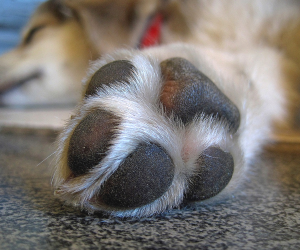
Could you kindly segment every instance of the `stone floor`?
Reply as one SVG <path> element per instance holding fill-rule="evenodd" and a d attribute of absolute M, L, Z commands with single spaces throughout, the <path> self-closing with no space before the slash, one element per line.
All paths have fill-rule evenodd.
<path fill-rule="evenodd" d="M 215 204 L 196 204 L 180 209 L 175 209 L 158 216 L 140 219 L 117 219 L 104 214 L 97 214 L 91 215 L 66 206 L 54 197 L 50 186 L 51 172 L 49 166 L 53 165 L 53 158 L 55 133 L 40 133 L 1 131 L 0 136 L 0 249 L 279 249 L 300 249 L 300 163 L 299 146 L 276 146 L 262 154 L 259 160 L 254 162 L 245 182 L 239 190 L 231 198 Z"/>

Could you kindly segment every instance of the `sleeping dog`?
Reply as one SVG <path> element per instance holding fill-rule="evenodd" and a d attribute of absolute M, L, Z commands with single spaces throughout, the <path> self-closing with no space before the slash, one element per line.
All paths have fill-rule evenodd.
<path fill-rule="evenodd" d="M 32 66 L 29 76 L 24 73 L 26 82 L 12 91 L 8 80 L 3 84 L 4 100 L 11 104 L 16 98 L 33 101 L 76 100 L 78 93 L 78 82 L 85 71 L 88 60 L 101 55 L 100 59 L 92 61 L 84 79 L 79 103 L 59 139 L 53 181 L 56 195 L 68 203 L 90 211 L 106 211 L 116 216 L 147 216 L 178 206 L 184 202 L 193 202 L 219 199 L 231 193 L 246 176 L 249 163 L 270 139 L 272 132 L 297 126 L 299 100 L 298 96 L 300 75 L 300 2 L 295 0 L 242 0 L 238 1 L 200 0 L 155 0 L 151 1 L 141 0 L 114 1 L 97 0 L 67 0 L 58 2 L 49 1 L 41 7 L 32 20 L 51 19 L 51 28 L 42 22 L 26 33 L 22 47 L 33 49 L 35 43 L 40 44 L 40 49 L 36 55 L 46 60 L 42 61 L 32 60 L 39 66 Z M 36 97 L 39 87 L 45 95 Z M 42 57 L 49 52 L 51 60 Z M 58 45 L 63 47 L 54 52 Z M 45 35 L 51 37 L 45 42 Z M 68 33 L 72 39 L 67 41 Z"/>

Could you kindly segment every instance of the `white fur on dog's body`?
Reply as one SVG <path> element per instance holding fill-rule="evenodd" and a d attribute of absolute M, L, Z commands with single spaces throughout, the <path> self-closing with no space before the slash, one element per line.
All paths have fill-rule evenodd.
<path fill-rule="evenodd" d="M 69 203 L 91 211 L 104 210 L 120 216 L 137 216 L 150 215 L 178 205 L 182 202 L 189 178 L 195 169 L 194 162 L 201 153 L 210 146 L 218 146 L 223 150 L 232 154 L 235 164 L 233 177 L 229 184 L 216 198 L 233 191 L 247 174 L 248 165 L 269 139 L 275 122 L 280 124 L 292 119 L 289 112 L 293 102 L 299 104 L 292 90 L 300 78 L 300 2 L 293 0 L 238 0 L 203 0 L 177 1 L 169 1 L 168 19 L 162 28 L 161 45 L 141 51 L 135 50 L 117 50 L 104 56 L 91 64 L 88 74 L 84 81 L 86 86 L 95 72 L 102 66 L 113 61 L 123 59 L 129 60 L 136 67 L 136 77 L 131 79 L 130 85 L 120 83 L 98 90 L 97 95 L 81 101 L 60 137 L 53 183 L 57 195 Z M 174 57 L 182 57 L 187 59 L 216 84 L 221 91 L 238 107 L 241 117 L 240 126 L 237 132 L 233 134 L 228 130 L 226 122 L 203 116 L 196 117 L 191 124 L 184 126 L 177 120 L 166 116 L 159 101 L 162 85 L 159 62 Z M 127 211 L 116 211 L 109 207 L 99 204 L 93 199 L 101 186 L 116 169 L 119 165 L 136 147 L 141 141 L 150 141 L 162 146 L 173 160 L 175 167 L 175 176 L 171 186 L 166 193 L 151 204 Z M 85 175 L 70 179 L 71 172 L 67 163 L 67 153 L 70 137 L 77 125 L 88 113 L 98 108 L 110 111 L 121 118 L 121 123 L 108 154 L 102 162 Z M 98 53 L 106 52 L 104 47 L 114 36 L 104 38 L 105 42 L 101 43 L 100 34 L 90 26 L 87 33 L 87 38 Z M 84 24 L 88 25 L 91 19 L 83 1 L 69 3 L 72 8 L 78 4 L 78 10 Z M 153 6 L 145 8 L 149 11 L 160 1 L 153 1 Z M 179 20 L 184 20 L 183 24 L 177 25 L 176 20 L 178 14 Z M 172 16 L 172 9 L 177 10 L 176 15 Z M 143 7 L 143 0 L 137 2 Z M 134 44 L 131 40 L 126 46 Z M 112 50 L 108 45 L 107 51 Z M 175 44 L 172 42 L 184 42 Z M 121 48 L 125 44 L 119 44 Z"/>

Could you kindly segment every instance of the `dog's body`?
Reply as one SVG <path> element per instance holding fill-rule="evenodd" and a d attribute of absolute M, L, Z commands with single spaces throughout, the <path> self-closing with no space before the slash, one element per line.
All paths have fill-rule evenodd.
<path fill-rule="evenodd" d="M 296 126 L 299 103 L 298 94 L 300 79 L 300 2 L 295 0 L 275 0 L 261 1 L 257 0 L 223 1 L 218 0 L 160 1 L 133 0 L 123 1 L 72 1 L 65 0 L 59 13 L 50 11 L 49 17 L 54 23 L 49 32 L 43 23 L 34 26 L 41 29 L 33 36 L 29 31 L 21 48 L 1 59 L 0 66 L 13 60 L 13 54 L 31 51 L 35 42 L 42 47 L 46 46 L 43 36 L 47 33 L 61 45 L 60 38 L 70 34 L 77 50 L 68 43 L 67 48 L 72 48 L 72 59 L 64 48 L 57 55 L 50 52 L 54 62 L 62 57 L 54 67 L 38 62 L 38 66 L 18 66 L 13 70 L 8 70 L 1 84 L 4 91 L 12 81 L 12 75 L 28 78 L 23 71 L 29 71 L 31 76 L 40 71 L 39 78 L 43 84 L 44 98 L 36 98 L 36 92 L 40 85 L 33 81 L 5 94 L 2 102 L 9 104 L 16 102 L 15 98 L 21 96 L 18 103 L 27 103 L 54 100 L 53 95 L 59 100 L 67 93 L 66 101 L 74 101 L 78 97 L 79 79 L 84 75 L 89 59 L 105 54 L 102 58 L 92 63 L 85 82 L 81 101 L 61 136 L 57 156 L 58 160 L 54 176 L 54 184 L 57 194 L 64 200 L 92 211 L 105 210 L 115 214 L 137 216 L 153 214 L 178 205 L 183 201 L 196 201 L 211 198 L 218 194 L 230 193 L 244 177 L 250 161 L 270 138 L 272 128 L 280 129 Z M 129 49 L 139 47 L 150 17 L 158 13 L 163 17 L 158 46 L 142 50 Z M 61 36 L 52 36 L 55 29 Z M 47 83 L 55 76 L 53 85 Z"/>

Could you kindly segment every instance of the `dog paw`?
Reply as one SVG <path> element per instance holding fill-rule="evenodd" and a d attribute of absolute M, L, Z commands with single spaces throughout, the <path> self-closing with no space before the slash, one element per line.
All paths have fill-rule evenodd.
<path fill-rule="evenodd" d="M 61 136 L 57 153 L 58 161 L 54 176 L 54 185 L 58 196 L 74 205 L 80 206 L 91 211 L 102 210 L 123 216 L 142 216 L 160 212 L 178 205 L 184 201 L 199 201 L 214 197 L 226 187 L 232 178 L 236 165 L 240 163 L 239 157 L 240 153 L 236 140 L 240 123 L 240 113 L 235 104 L 203 73 L 187 60 L 180 58 L 171 58 L 160 63 L 146 56 L 137 55 L 123 59 L 110 58 L 95 65 L 84 89 L 83 100 Z"/>

